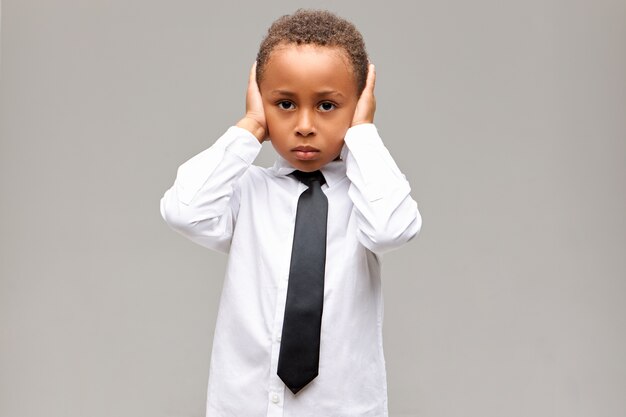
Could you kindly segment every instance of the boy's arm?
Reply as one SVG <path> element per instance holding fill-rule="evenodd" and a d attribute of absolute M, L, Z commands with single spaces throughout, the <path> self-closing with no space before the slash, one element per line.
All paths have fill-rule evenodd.
<path fill-rule="evenodd" d="M 380 254 L 400 246 L 413 238 L 421 228 L 422 220 L 415 201 L 410 197 L 410 186 L 381 140 L 373 121 L 376 105 L 374 92 L 376 76 L 375 66 L 370 63 L 365 87 L 358 101 L 352 123 L 345 136 L 345 144 L 340 155 L 346 163 L 347 175 L 351 182 L 349 195 L 354 205 L 354 211 L 358 224 L 358 239 L 366 247 L 376 254 Z"/>
<path fill-rule="evenodd" d="M 175 183 L 163 196 L 160 203 L 161 215 L 171 227 L 198 244 L 222 252 L 228 252 L 239 207 L 239 198 L 237 181 L 247 170 L 261 150 L 262 142 L 267 138 L 267 128 L 261 98 L 256 80 L 256 61 L 250 70 L 246 100 L 246 115 L 217 140 L 214 145 L 192 158 L 179 167 Z"/>
<path fill-rule="evenodd" d="M 410 186 L 381 140 L 373 123 L 363 123 L 351 127 L 346 133 L 345 144 L 341 155 L 346 164 L 347 175 L 351 182 L 349 195 L 354 205 L 354 211 L 358 224 L 358 240 L 374 253 L 380 254 L 403 245 L 414 237 L 421 228 L 422 220 L 416 203 L 410 196 Z"/>
<path fill-rule="evenodd" d="M 196 155 L 181 165 L 178 169 L 176 178 L 172 187 L 166 191 L 160 202 L 160 213 L 169 226 L 191 240 L 201 245 L 224 253 L 229 250 L 234 222 L 238 208 L 237 188 L 236 183 L 252 163 L 260 151 L 261 143 L 251 132 L 241 127 L 233 126 L 226 131 L 211 147 Z"/>

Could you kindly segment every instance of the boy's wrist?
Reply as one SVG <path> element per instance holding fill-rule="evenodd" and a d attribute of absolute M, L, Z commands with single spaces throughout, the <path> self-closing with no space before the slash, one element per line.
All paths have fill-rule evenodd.
<path fill-rule="evenodd" d="M 236 125 L 236 126 L 247 130 L 255 136 L 261 144 L 264 140 L 266 135 L 266 131 L 264 127 L 257 121 L 249 117 L 243 117 Z"/>

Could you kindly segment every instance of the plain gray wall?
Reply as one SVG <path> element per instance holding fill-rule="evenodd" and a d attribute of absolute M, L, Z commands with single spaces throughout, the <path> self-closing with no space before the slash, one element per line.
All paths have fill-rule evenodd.
<path fill-rule="evenodd" d="M 247 73 L 266 28 L 277 17 L 301 6 L 328 8 L 353 21 L 361 30 L 378 73 L 376 122 L 384 141 L 409 179 L 425 223 L 419 238 L 384 259 L 385 335 L 391 417 L 613 417 L 626 415 L 626 1 L 591 1 L 318 1 L 234 2 L 138 0 L 4 0 L 1 13 L 0 274 L 0 417 L 200 417 L 204 415 L 210 348 L 226 258 L 187 241 L 167 227 L 159 215 L 159 197 L 172 185 L 178 165 L 208 146 L 243 114 Z M 271 165 L 274 151 L 266 144 L 257 164 Z"/>

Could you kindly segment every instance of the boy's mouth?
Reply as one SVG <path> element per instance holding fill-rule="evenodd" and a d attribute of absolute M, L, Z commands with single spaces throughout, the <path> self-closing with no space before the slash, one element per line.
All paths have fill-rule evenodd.
<path fill-rule="evenodd" d="M 320 152 L 319 149 L 309 146 L 299 146 L 292 149 L 292 152 L 294 152 L 297 159 L 300 160 L 310 160 L 315 158 L 318 154 Z"/>

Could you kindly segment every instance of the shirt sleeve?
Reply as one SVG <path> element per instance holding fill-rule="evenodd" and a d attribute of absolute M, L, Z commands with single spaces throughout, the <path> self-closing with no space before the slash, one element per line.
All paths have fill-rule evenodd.
<path fill-rule="evenodd" d="M 410 195 L 411 188 L 406 178 L 401 172 L 382 141 L 374 124 L 361 124 L 348 129 L 341 155 L 346 164 L 346 173 L 350 181 L 349 196 L 353 203 L 358 226 L 358 240 L 371 251 L 379 255 L 402 245 L 411 240 L 421 229 L 422 220 L 416 203 Z"/>
<path fill-rule="evenodd" d="M 228 252 L 239 205 L 237 180 L 245 173 L 261 150 L 261 145 L 254 135 L 245 129 L 232 126 L 209 148 L 194 156 L 179 167 L 175 181 L 171 188 L 166 191 L 160 201 L 160 211 L 163 218 L 169 226 L 191 240 L 203 246 L 224 253 Z"/>

